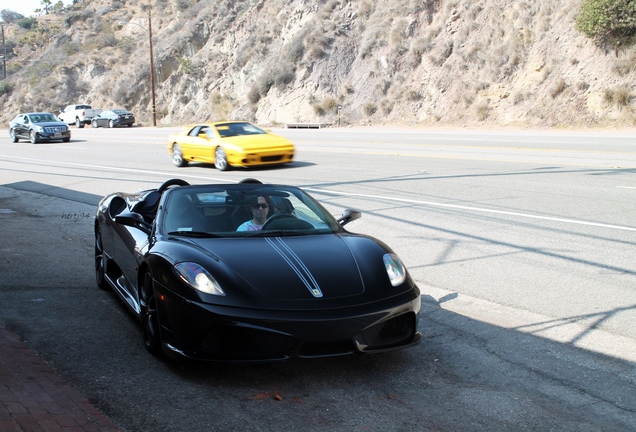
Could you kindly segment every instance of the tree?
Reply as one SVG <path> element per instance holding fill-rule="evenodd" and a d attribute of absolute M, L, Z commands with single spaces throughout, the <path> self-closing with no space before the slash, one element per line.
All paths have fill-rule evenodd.
<path fill-rule="evenodd" d="M 25 17 L 21 14 L 17 12 L 7 9 L 3 9 L 0 13 L 0 17 L 1 17 L 3 22 L 8 23 L 14 22 L 20 19 L 24 18 Z"/>
<path fill-rule="evenodd" d="M 60 13 L 64 11 L 65 9 L 64 3 L 60 0 L 52 6 L 53 12 L 56 13 Z"/>
<path fill-rule="evenodd" d="M 636 0 L 583 0 L 579 14 L 576 20 L 576 28 L 598 44 L 607 44 L 618 45 L 631 39 L 636 33 Z"/>
<path fill-rule="evenodd" d="M 51 6 L 52 2 L 52 0 L 41 0 L 40 3 L 44 6 L 45 12 L 45 14 L 48 14 L 49 12 L 49 7 Z"/>

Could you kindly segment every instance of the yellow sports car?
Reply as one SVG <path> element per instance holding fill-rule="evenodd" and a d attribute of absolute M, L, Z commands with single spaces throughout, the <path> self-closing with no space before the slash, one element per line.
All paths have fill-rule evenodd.
<path fill-rule="evenodd" d="M 293 144 L 286 139 L 262 129 L 248 122 L 236 121 L 205 123 L 185 127 L 181 132 L 170 135 L 167 147 L 172 156 L 173 163 L 180 168 L 191 162 L 213 163 L 217 169 L 224 171 L 232 167 L 247 167 L 288 163 L 292 161 L 295 149 Z"/>

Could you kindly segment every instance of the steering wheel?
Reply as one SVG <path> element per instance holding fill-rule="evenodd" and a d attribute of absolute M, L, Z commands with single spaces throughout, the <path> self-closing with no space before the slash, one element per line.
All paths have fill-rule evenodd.
<path fill-rule="evenodd" d="M 170 179 L 163 183 L 157 190 L 157 192 L 162 193 L 169 188 L 169 187 L 178 185 L 179 186 L 186 186 L 190 185 L 189 183 L 184 180 L 180 179 Z"/>
<path fill-rule="evenodd" d="M 289 213 L 275 213 L 275 214 L 271 216 L 266 220 L 261 229 L 263 230 L 267 229 L 268 225 L 269 225 L 274 221 L 282 219 L 292 218 L 293 219 L 298 219 L 293 215 Z"/>

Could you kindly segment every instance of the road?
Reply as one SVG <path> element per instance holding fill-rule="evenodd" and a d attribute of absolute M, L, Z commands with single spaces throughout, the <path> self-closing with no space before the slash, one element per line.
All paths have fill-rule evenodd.
<path fill-rule="evenodd" d="M 276 130 L 298 146 L 296 161 L 288 167 L 220 172 L 209 166 L 172 167 L 165 145 L 170 128 L 74 129 L 71 143 L 11 143 L 5 130 L 0 132 L 0 238 L 7 239 L 0 248 L 0 319 L 127 431 L 226 430 L 434 430 L 549 430 L 636 430 L 636 138 L 628 132 L 546 132 L 346 128 L 311 130 Z M 92 218 L 98 198 L 114 190 L 131 191 L 152 187 L 173 176 L 196 182 L 235 182 L 245 177 L 304 186 L 336 215 L 348 206 L 363 210 L 363 218 L 347 226 L 351 230 L 382 238 L 401 256 L 423 292 L 424 307 L 420 327 L 427 339 L 416 348 L 386 355 L 303 361 L 261 366 L 177 365 L 148 357 L 140 343 L 139 327 L 113 295 L 95 289 L 92 270 Z"/>

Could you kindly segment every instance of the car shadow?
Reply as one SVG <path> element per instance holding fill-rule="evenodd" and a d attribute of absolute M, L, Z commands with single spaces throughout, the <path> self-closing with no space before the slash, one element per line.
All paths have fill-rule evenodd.
<path fill-rule="evenodd" d="M 248 167 L 232 167 L 227 170 L 233 172 L 263 172 L 281 170 L 289 170 L 297 168 L 302 168 L 316 165 L 315 163 L 303 161 L 295 161 L 283 164 L 275 165 L 268 165 Z M 189 162 L 187 167 L 196 167 L 217 170 L 213 164 L 194 162 Z"/>

